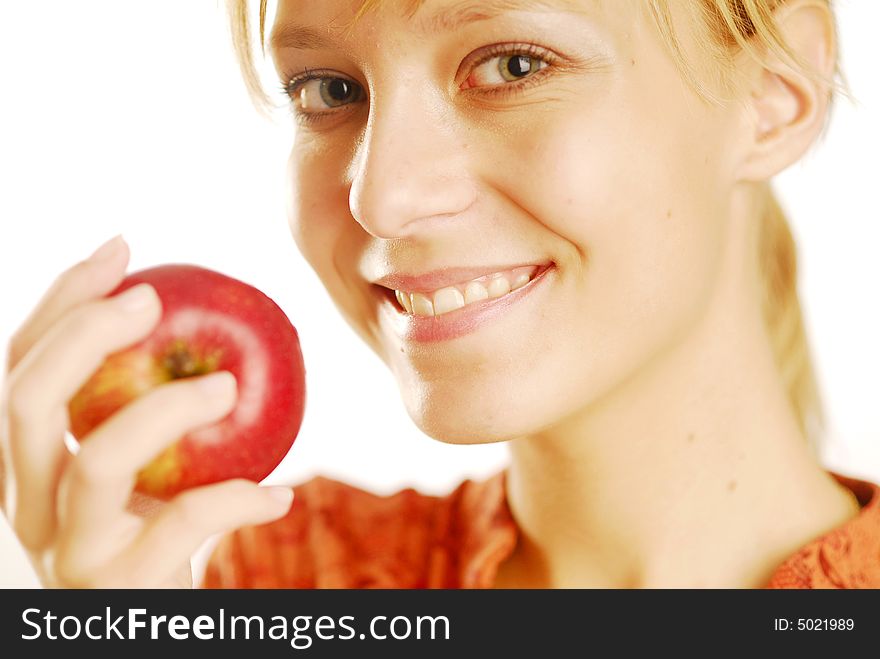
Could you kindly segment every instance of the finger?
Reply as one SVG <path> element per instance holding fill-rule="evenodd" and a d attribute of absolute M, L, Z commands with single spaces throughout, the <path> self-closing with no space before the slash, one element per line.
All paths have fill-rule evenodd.
<path fill-rule="evenodd" d="M 18 329 L 12 334 L 7 347 L 7 371 L 11 371 L 43 334 L 70 309 L 91 299 L 104 296 L 115 288 L 123 278 L 129 258 L 129 248 L 120 234 L 98 248 L 90 257 L 74 265 L 59 275 Z"/>
<path fill-rule="evenodd" d="M 280 518 L 289 511 L 293 498 L 293 490 L 288 487 L 261 487 L 247 480 L 236 479 L 187 491 L 179 495 L 154 518 L 147 523 L 134 543 L 120 558 L 119 569 L 128 576 L 133 586 L 148 586 L 166 581 L 180 568 L 181 563 L 187 562 L 203 542 L 216 533 L 231 531 L 246 525 L 262 524 Z"/>
<path fill-rule="evenodd" d="M 100 534 L 109 521 L 125 512 L 139 471 L 163 450 L 191 430 L 218 421 L 229 413 L 234 406 L 236 398 L 235 377 L 225 370 L 208 375 L 182 379 L 163 384 L 137 398 L 111 416 L 84 439 L 79 452 L 65 475 L 65 491 L 62 496 L 62 523 L 85 534 Z"/>
<path fill-rule="evenodd" d="M 138 492 L 133 492 L 127 504 L 125 511 L 137 517 L 146 518 L 151 518 L 155 516 L 167 502 L 152 496 Z"/>
<path fill-rule="evenodd" d="M 9 425 L 9 453 L 7 466 L 11 468 L 14 495 L 6 508 L 13 512 L 14 528 L 28 548 L 35 549 L 45 542 L 54 525 L 55 505 L 55 490 L 66 451 L 63 442 L 63 434 L 68 425 L 67 402 L 82 386 L 108 355 L 145 337 L 161 318 L 161 305 L 154 288 L 142 283 L 108 300 L 91 301 L 71 310 L 43 335 L 9 375 L 4 394 L 4 403 Z"/>

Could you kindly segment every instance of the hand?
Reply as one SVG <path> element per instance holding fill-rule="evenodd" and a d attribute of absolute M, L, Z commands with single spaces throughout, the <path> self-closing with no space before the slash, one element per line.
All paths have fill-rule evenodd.
<path fill-rule="evenodd" d="M 192 587 L 190 556 L 210 535 L 248 525 L 264 523 L 285 515 L 294 495 L 290 488 L 262 488 L 248 480 L 236 479 L 188 490 L 166 503 L 132 495 L 137 472 L 165 448 L 187 432 L 225 417 L 235 405 L 235 379 L 228 371 L 164 383 L 131 402 L 92 431 L 75 456 L 65 447 L 64 438 L 68 425 L 67 403 L 109 355 L 147 337 L 161 318 L 161 303 L 153 287 L 143 283 L 109 299 L 104 297 L 122 281 L 129 258 L 128 245 L 118 236 L 60 275 L 10 341 L 0 400 L 0 505 L 45 587 Z"/>

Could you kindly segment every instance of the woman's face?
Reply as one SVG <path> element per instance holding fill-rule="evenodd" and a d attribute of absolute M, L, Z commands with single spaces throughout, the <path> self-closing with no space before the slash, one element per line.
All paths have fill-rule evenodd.
<path fill-rule="evenodd" d="M 478 11 L 454 11 L 467 2 L 430 0 L 409 18 L 402 3 L 391 2 L 361 18 L 347 39 L 342 32 L 361 3 L 355 0 L 281 0 L 276 18 L 274 60 L 280 74 L 294 78 L 307 70 L 320 77 L 290 86 L 294 109 L 302 119 L 289 157 L 289 220 L 295 240 L 347 321 L 391 368 L 410 416 L 425 433 L 446 442 L 469 443 L 503 440 L 545 430 L 629 380 L 655 358 L 686 341 L 714 295 L 733 182 L 731 149 L 738 120 L 735 111 L 705 104 L 683 81 L 641 1 L 580 2 L 500 3 L 508 8 L 489 18 L 492 1 L 472 2 Z M 507 271 L 508 286 L 522 273 L 541 275 L 505 296 L 506 282 L 491 282 L 498 271 Z M 313 28 L 327 43 L 295 43 L 306 33 L 290 29 L 292 24 Z M 393 288 L 424 294 L 408 301 L 420 314 L 409 313 L 396 299 Z M 484 18 L 448 30 L 434 16 Z M 429 317 L 428 301 L 439 311 L 467 300 L 463 308 Z"/>

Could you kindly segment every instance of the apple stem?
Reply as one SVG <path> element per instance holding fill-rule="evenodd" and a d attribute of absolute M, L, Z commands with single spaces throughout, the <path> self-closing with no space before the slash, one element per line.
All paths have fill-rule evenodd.
<path fill-rule="evenodd" d="M 203 369 L 198 368 L 196 361 L 186 349 L 177 348 L 166 356 L 164 366 L 172 373 L 172 377 L 176 379 L 194 376 L 206 371 Z"/>

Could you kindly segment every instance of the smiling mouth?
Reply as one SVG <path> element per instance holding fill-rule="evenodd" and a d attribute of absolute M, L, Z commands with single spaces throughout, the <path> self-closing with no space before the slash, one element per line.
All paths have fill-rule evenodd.
<path fill-rule="evenodd" d="M 385 296 L 393 302 L 399 312 L 407 315 L 432 317 L 441 316 L 484 301 L 502 298 L 525 286 L 552 267 L 552 263 L 541 265 L 532 265 L 519 267 L 503 272 L 498 272 L 482 276 L 475 279 L 433 291 L 421 292 L 409 292 L 381 287 Z"/>

